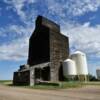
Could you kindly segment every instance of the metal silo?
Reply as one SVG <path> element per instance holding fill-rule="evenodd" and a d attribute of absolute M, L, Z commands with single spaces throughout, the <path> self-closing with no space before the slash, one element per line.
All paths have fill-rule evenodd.
<path fill-rule="evenodd" d="M 80 77 L 78 77 L 82 79 L 80 80 L 87 80 L 86 76 L 88 75 L 88 70 L 86 57 L 85 53 L 84 53 L 80 51 L 77 51 L 71 55 L 71 59 L 75 61 L 77 73 Z M 81 78 L 81 76 L 82 76 L 82 77 Z M 86 77 L 83 77 L 84 76 Z"/>
<path fill-rule="evenodd" d="M 63 73 L 65 78 L 72 78 L 73 79 L 76 74 L 76 69 L 75 62 L 74 61 L 70 59 L 66 59 L 63 63 Z"/>
<path fill-rule="evenodd" d="M 99 81 L 100 79 L 100 69 L 98 69 L 96 70 L 97 78 Z"/>

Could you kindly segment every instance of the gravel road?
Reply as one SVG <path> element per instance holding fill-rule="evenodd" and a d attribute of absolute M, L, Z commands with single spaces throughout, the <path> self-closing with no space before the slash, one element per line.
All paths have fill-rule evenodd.
<path fill-rule="evenodd" d="M 52 90 L 45 90 L 33 89 L 21 88 L 15 87 L 11 87 L 0 85 L 0 100 L 100 100 L 100 86 L 87 86 L 80 88 L 68 89 Z"/>

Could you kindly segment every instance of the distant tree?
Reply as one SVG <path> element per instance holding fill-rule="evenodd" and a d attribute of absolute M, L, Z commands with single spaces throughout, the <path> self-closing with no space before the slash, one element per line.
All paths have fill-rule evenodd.
<path fill-rule="evenodd" d="M 89 81 L 98 81 L 98 79 L 94 76 L 91 74 L 89 74 L 88 77 L 89 77 Z"/>

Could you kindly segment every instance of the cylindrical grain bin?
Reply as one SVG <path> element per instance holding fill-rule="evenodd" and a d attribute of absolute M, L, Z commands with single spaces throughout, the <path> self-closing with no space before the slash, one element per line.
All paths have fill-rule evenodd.
<path fill-rule="evenodd" d="M 65 78 L 67 78 L 71 76 L 75 76 L 76 74 L 76 69 L 75 62 L 74 61 L 70 59 L 66 59 L 65 61 L 64 59 L 63 66 L 63 73 Z"/>
<path fill-rule="evenodd" d="M 80 51 L 76 51 L 76 52 L 72 54 L 70 58 L 74 61 L 75 61 L 77 73 L 79 76 L 79 80 L 87 80 L 88 70 L 86 56 L 86 54 Z"/>
<path fill-rule="evenodd" d="M 96 70 L 97 78 L 99 81 L 100 79 L 100 69 L 98 69 Z"/>
<path fill-rule="evenodd" d="M 80 51 L 77 51 L 71 55 L 71 59 L 75 61 L 77 72 L 78 75 L 87 75 L 88 73 L 87 62 L 85 53 L 84 53 Z"/>

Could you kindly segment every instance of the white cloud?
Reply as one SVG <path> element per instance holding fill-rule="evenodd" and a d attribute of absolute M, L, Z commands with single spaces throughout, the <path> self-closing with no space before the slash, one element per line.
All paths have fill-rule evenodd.
<path fill-rule="evenodd" d="M 33 12 L 35 12 L 33 7 L 32 9 L 28 10 L 32 12 L 29 14 L 27 14 L 27 11 L 24 11 L 23 8 L 27 3 L 27 5 L 30 4 L 34 4 L 35 2 L 35 0 L 4 0 L 5 3 L 10 4 L 8 5 L 6 10 L 10 10 L 13 9 L 19 16 L 22 22 L 24 22 L 26 25 L 23 26 L 21 25 L 8 24 L 8 26 L 1 27 L 0 30 L 0 38 L 7 38 L 11 39 L 11 41 L 9 40 L 8 39 L 0 44 L 0 60 L 27 60 L 28 48 L 28 40 L 34 29 L 34 23 L 33 23 L 35 19 L 34 18 L 36 13 Z"/>
<path fill-rule="evenodd" d="M 58 15 L 61 17 L 65 17 L 66 15 L 66 14 L 64 10 L 67 10 L 66 7 L 67 6 L 65 1 L 65 4 L 60 2 L 58 2 L 55 0 L 45 0 L 48 7 L 48 11 L 50 12 L 47 12 L 53 15 L 57 14 Z M 65 5 L 66 5 L 66 6 L 65 7 Z"/>
<path fill-rule="evenodd" d="M 9 4 L 9 6 L 7 7 L 7 10 L 12 9 L 19 15 L 19 17 L 20 17 L 21 21 L 23 21 L 25 24 L 31 24 L 33 22 L 30 20 L 30 21 L 28 19 L 30 18 L 31 19 L 30 17 L 32 17 L 33 18 L 34 16 L 31 15 L 35 15 L 36 11 L 34 10 L 34 8 L 30 8 L 30 10 L 32 10 L 33 12 L 29 14 L 26 13 L 26 11 L 23 10 L 23 9 L 25 6 L 28 6 L 29 4 L 34 4 L 36 2 L 36 0 L 10 0 L 10 1 L 9 0 L 4 0 L 5 3 Z M 27 20 L 28 20 L 28 21 Z M 30 22 L 31 21 L 31 22 Z"/>
<path fill-rule="evenodd" d="M 66 15 L 69 15 L 70 17 L 73 16 L 79 16 L 84 14 L 90 11 L 94 12 L 94 11 L 98 10 L 98 9 L 100 6 L 100 0 L 63 0 L 59 1 L 55 0 L 46 0 L 48 7 L 50 13 L 55 14 L 56 14 L 62 17 L 66 17 Z"/>
<path fill-rule="evenodd" d="M 10 4 L 12 8 L 13 8 L 22 19 L 26 19 L 24 18 L 26 17 L 24 11 L 23 13 L 22 9 L 26 0 L 9 0 L 11 1 L 7 0 L 3 0 L 6 1 L 4 2 Z"/>
<path fill-rule="evenodd" d="M 12 61 L 16 60 L 14 61 L 26 60 L 27 59 L 28 51 L 28 39 L 30 38 L 27 37 L 26 37 L 19 39 L 15 40 L 9 44 L 5 44 L 0 46 L 0 60 L 14 60 Z"/>
<path fill-rule="evenodd" d="M 35 3 L 37 1 L 35 0 L 29 0 L 26 2 L 31 3 Z"/>
<path fill-rule="evenodd" d="M 27 27 L 19 25 L 20 26 L 16 25 L 12 25 L 14 24 L 3 27 L 0 28 L 0 37 L 7 37 L 14 38 L 15 40 L 16 37 L 20 38 L 23 37 L 27 37 L 25 36 L 29 37 L 33 31 L 34 30 L 34 26 Z"/>
<path fill-rule="evenodd" d="M 100 27 L 99 25 L 95 27 L 91 27 L 89 22 L 84 23 L 84 25 L 81 25 L 77 23 L 73 23 L 69 20 L 70 21 L 66 21 L 68 15 L 69 16 L 77 16 L 82 15 L 90 11 L 96 11 L 100 5 L 100 0 L 63 0 L 59 1 L 55 0 L 44 0 L 43 4 L 45 2 L 48 8 L 48 10 L 47 8 L 49 14 L 47 15 L 53 15 L 60 16 L 60 20 L 63 33 L 64 33 L 69 36 L 70 42 L 70 47 L 73 48 L 73 46 L 77 49 L 84 51 L 91 56 L 99 57 L 100 59 L 100 35 L 97 34 L 100 34 Z M 19 42 L 17 43 L 15 42 L 11 43 L 8 45 L 6 45 L 0 46 L 0 52 L 1 57 L 0 58 L 7 59 L 7 58 L 11 59 L 11 55 L 14 57 L 20 58 L 22 59 L 20 52 L 20 49 L 18 49 L 22 47 L 18 46 L 20 44 L 24 45 L 23 44 L 22 39 L 23 41 L 27 37 L 29 38 L 30 35 L 34 29 L 32 25 L 34 25 L 34 23 L 33 23 L 35 19 L 34 18 L 37 13 L 38 9 L 37 10 L 33 8 L 28 11 L 23 11 L 23 8 L 27 2 L 27 4 L 33 3 L 33 4 L 37 1 L 35 0 L 5 0 L 6 3 L 10 4 L 12 9 L 14 9 L 19 16 L 20 16 L 21 20 L 27 24 L 26 27 L 14 25 L 8 26 L 4 29 L 5 28 L 0 29 L 0 35 L 8 35 L 7 31 L 8 32 L 11 32 L 11 33 L 8 34 L 12 34 L 12 31 L 13 32 L 18 33 L 15 35 L 21 35 L 25 38 L 20 38 L 18 40 L 14 40 L 17 41 L 21 40 L 20 41 L 20 43 Z M 3 53 L 3 49 L 4 51 L 8 48 L 10 49 L 14 48 L 14 49 L 10 51 L 6 51 L 8 53 Z M 18 55 L 15 57 L 15 55 L 16 54 Z M 15 43 L 15 48 L 14 46 L 14 43 Z M 23 55 L 25 55 L 24 52 Z M 29 13 L 30 10 L 30 15 Z M 72 48 L 71 50 L 73 51 Z M 27 55 L 27 52 L 26 53 Z"/>
<path fill-rule="evenodd" d="M 71 8 L 69 8 L 69 13 L 71 13 L 75 16 L 80 15 L 82 15 L 87 12 L 92 11 L 94 12 L 95 11 L 100 7 L 100 1 L 98 0 L 93 1 L 95 0 L 83 0 L 85 1 L 79 0 L 75 1 L 71 0 L 74 2 L 71 4 Z"/>
<path fill-rule="evenodd" d="M 11 26 L 7 26 L 4 28 L 0 28 L 0 38 L 3 37 L 1 38 L 5 37 L 3 38 L 8 38 L 8 37 L 12 39 L 10 42 L 7 40 L 5 41 L 8 43 L 3 42 L 5 43 L 0 44 L 0 60 L 16 60 L 18 61 L 23 60 L 27 60 L 28 48 L 29 44 L 28 42 L 29 38 L 32 33 L 33 29 L 33 27 L 29 27 L 25 28 L 25 27 L 18 25 L 20 26 L 14 25 L 9 25 Z M 18 38 L 15 37 L 17 36 Z"/>
<path fill-rule="evenodd" d="M 72 52 L 73 52 L 73 48 L 74 46 L 75 50 L 80 50 L 86 53 L 90 57 L 100 58 L 100 34 L 99 36 L 100 32 L 100 25 L 95 26 L 97 27 L 92 27 L 90 26 L 90 22 L 86 22 L 88 23 L 84 23 L 83 25 L 78 25 L 68 29 L 65 27 L 65 30 L 63 30 L 63 33 L 69 37 L 70 43 L 70 47 Z"/>
<path fill-rule="evenodd" d="M 83 27 L 87 27 L 90 26 L 90 22 L 85 22 L 87 23 L 84 23 Z"/>

